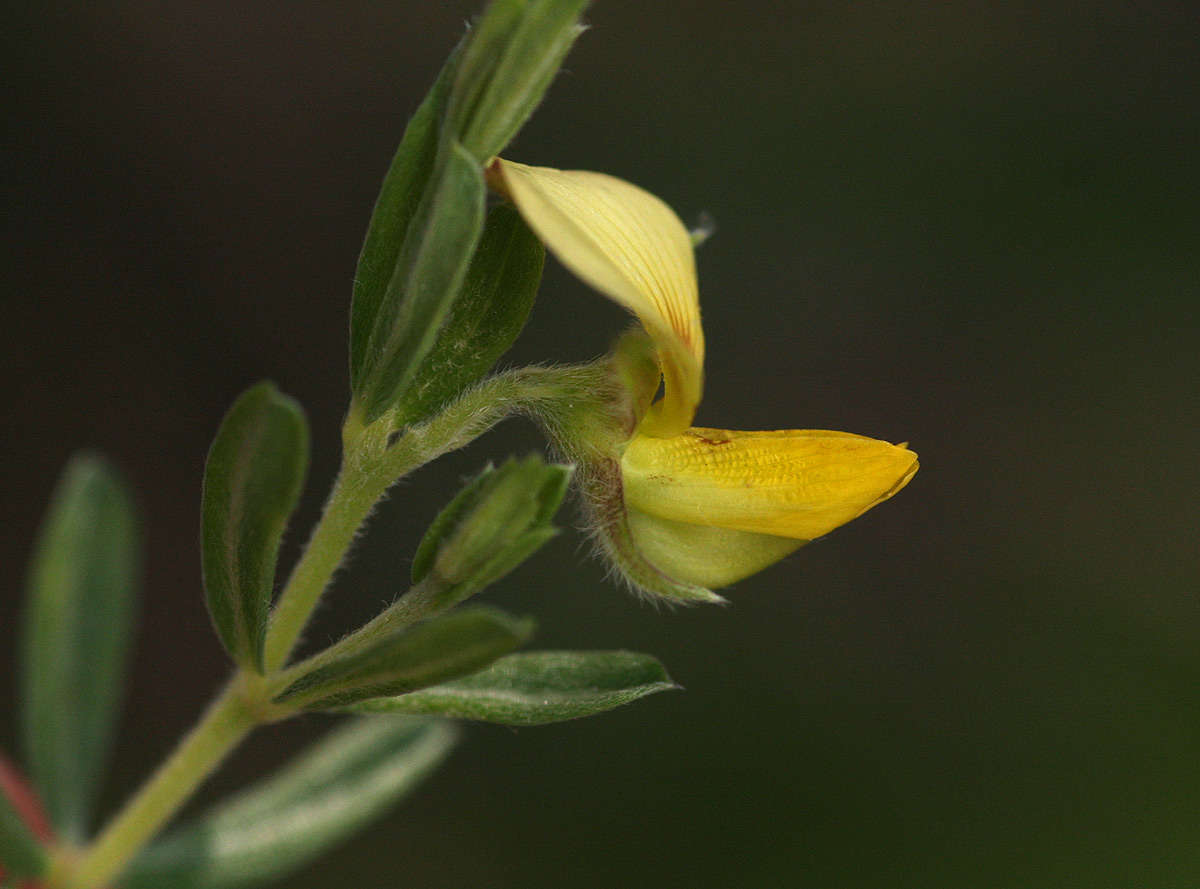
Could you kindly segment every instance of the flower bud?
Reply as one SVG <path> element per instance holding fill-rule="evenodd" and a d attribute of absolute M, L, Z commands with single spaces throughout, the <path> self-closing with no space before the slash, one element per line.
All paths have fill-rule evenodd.
<path fill-rule="evenodd" d="M 438 597 L 447 607 L 468 597 L 508 574 L 559 532 L 551 523 L 568 487 L 573 467 L 546 463 L 538 455 L 520 459 L 511 458 L 497 469 L 489 465 L 460 492 L 433 522 L 419 546 L 413 561 L 413 583 L 431 583 L 440 589 Z"/>

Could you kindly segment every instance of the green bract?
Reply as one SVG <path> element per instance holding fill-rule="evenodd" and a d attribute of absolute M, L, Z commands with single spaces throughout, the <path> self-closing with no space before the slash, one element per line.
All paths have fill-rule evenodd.
<path fill-rule="evenodd" d="M 384 179 L 368 227 L 355 272 L 350 320 L 350 379 L 352 392 L 357 396 L 362 390 L 364 366 L 367 362 L 367 349 L 378 316 L 383 307 L 410 224 L 433 172 L 438 153 L 441 120 L 454 69 L 456 54 L 452 54 L 428 95 L 410 120 Z"/>

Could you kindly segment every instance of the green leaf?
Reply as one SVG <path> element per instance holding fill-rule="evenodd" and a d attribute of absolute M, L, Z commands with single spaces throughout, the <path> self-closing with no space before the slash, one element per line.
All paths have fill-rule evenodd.
<path fill-rule="evenodd" d="M 533 306 L 544 266 L 545 249 L 514 208 L 502 204 L 489 211 L 484 231 L 458 296 L 438 337 L 414 378 L 414 384 L 403 392 L 396 406 L 399 423 L 418 424 L 484 376 L 517 339 Z"/>
<path fill-rule="evenodd" d="M 112 468 L 100 457 L 84 454 L 72 458 L 58 484 L 32 560 L 22 644 L 23 735 L 30 776 L 55 828 L 69 841 L 85 837 L 94 801 L 105 769 L 121 698 L 140 573 L 140 535 L 131 496 Z"/>
<path fill-rule="evenodd" d="M 460 47 L 461 55 L 453 81 L 453 91 L 446 114 L 448 131 L 460 141 L 466 131 L 495 70 L 528 7 L 529 0 L 492 0 L 482 15 L 471 25 L 464 43 Z"/>
<path fill-rule="evenodd" d="M 304 413 L 296 401 L 282 394 L 268 381 L 250 388 L 237 399 L 224 418 L 209 453 L 205 471 L 202 499 L 202 560 L 207 606 L 220 639 L 234 660 L 243 667 L 261 672 L 264 640 L 280 542 L 285 526 L 299 499 L 307 471 L 309 455 L 309 435 Z"/>
<path fill-rule="evenodd" d="M 20 878 L 34 878 L 42 876 L 46 871 L 48 863 L 46 852 L 31 831 L 7 793 L 5 783 L 0 781 L 0 880 L 5 877 Z"/>
<path fill-rule="evenodd" d="M 495 0 L 473 30 L 458 71 L 447 117 L 447 128 L 483 163 L 504 149 L 538 105 L 583 28 L 577 21 L 588 0 Z"/>
<path fill-rule="evenodd" d="M 364 357 L 360 391 L 365 423 L 370 423 L 390 408 L 413 381 L 435 342 L 461 286 L 482 230 L 486 189 L 480 163 L 455 142 L 444 148 L 440 162 L 409 229 L 393 274 L 378 311 Z"/>
<path fill-rule="evenodd" d="M 440 125 L 459 53 L 456 49 L 447 61 L 432 88 L 409 122 L 384 179 L 373 210 L 359 258 L 354 278 L 350 336 L 350 375 L 352 392 L 359 393 L 369 340 L 395 270 L 407 232 L 435 168 L 440 138 Z"/>
<path fill-rule="evenodd" d="M 330 733 L 275 775 L 239 793 L 190 824 L 183 825 L 146 850 L 121 878 L 121 889 L 232 889 L 256 885 L 295 871 L 379 817 L 410 792 L 441 763 L 455 745 L 458 733 L 451 724 L 439 721 L 379 718 L 356 720 Z"/>
<path fill-rule="evenodd" d="M 312 710 L 327 709 L 371 698 L 404 693 L 473 673 L 527 641 L 533 631 L 532 620 L 514 618 L 494 609 L 477 608 L 452 613 L 393 633 L 364 650 L 341 657 L 300 677 L 274 699 L 275 703 Z"/>
<path fill-rule="evenodd" d="M 577 20 L 586 0 L 496 0 L 457 50 L 409 126 L 377 202 L 356 275 L 351 327 L 351 376 L 357 421 L 368 425 L 405 398 L 404 411 L 420 417 L 483 373 L 507 348 L 524 322 L 524 287 L 535 288 L 540 269 L 531 272 L 528 249 L 508 257 L 480 254 L 478 276 L 484 291 L 495 287 L 498 259 L 507 274 L 534 280 L 516 292 L 500 292 L 504 316 L 494 341 L 451 378 L 443 381 L 436 372 L 463 342 L 474 343 L 481 330 L 478 304 L 458 319 L 469 338 L 453 331 L 441 342 L 448 351 L 427 367 L 426 359 L 450 318 L 482 230 L 485 189 L 481 167 L 510 140 L 538 103 L 581 29 Z M 507 223 L 510 233 L 527 236 L 517 221 Z M 482 288 L 475 285 L 465 295 L 480 301 Z"/>
<path fill-rule="evenodd" d="M 520 726 L 530 726 L 578 718 L 603 712 L 655 693 L 678 688 L 658 660 L 648 655 L 624 651 L 570 652 L 545 651 L 515 654 L 501 659 L 487 669 L 473 675 L 402 696 L 363 701 L 346 708 L 353 711 L 376 713 L 390 712 L 432 714 Z"/>

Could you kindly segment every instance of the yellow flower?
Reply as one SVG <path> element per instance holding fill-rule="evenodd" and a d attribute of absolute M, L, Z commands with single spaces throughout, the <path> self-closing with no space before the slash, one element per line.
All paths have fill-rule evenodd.
<path fill-rule="evenodd" d="M 650 592 L 682 598 L 715 598 L 705 588 L 727 585 L 758 571 L 896 494 L 918 471 L 917 455 L 903 446 L 847 433 L 819 430 L 744 432 L 690 426 L 702 393 L 704 345 L 691 237 L 674 212 L 657 197 L 623 180 L 599 173 L 532 167 L 497 159 L 488 170 L 491 185 L 511 200 L 533 230 L 564 265 L 590 285 L 634 313 L 651 338 L 663 384 L 663 397 L 647 409 L 635 433 L 614 457 L 620 480 L 598 468 L 583 484 L 591 499 L 620 496 L 621 508 L 600 504 L 602 544 L 633 584 Z"/>

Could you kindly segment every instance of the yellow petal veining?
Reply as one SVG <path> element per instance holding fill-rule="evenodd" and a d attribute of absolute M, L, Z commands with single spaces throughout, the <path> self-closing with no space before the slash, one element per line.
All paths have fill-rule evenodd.
<path fill-rule="evenodd" d="M 621 179 L 598 173 L 527 166 L 498 159 L 489 170 L 489 179 L 513 201 L 524 218 L 559 260 L 581 279 L 634 313 L 655 342 L 664 378 L 664 397 L 643 424 L 643 434 L 668 437 L 687 429 L 701 396 L 704 350 L 693 249 L 689 233 L 672 210 L 656 196 Z"/>

